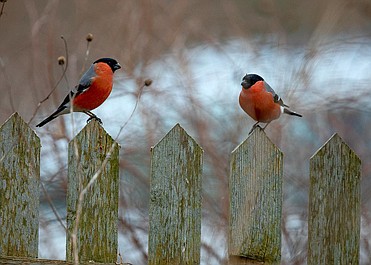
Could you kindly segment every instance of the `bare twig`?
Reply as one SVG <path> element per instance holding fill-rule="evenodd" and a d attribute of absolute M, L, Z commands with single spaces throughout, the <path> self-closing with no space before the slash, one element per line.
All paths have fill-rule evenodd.
<path fill-rule="evenodd" d="M 2 1 L 2 6 L 0 12 L 0 17 L 4 14 L 4 10 L 5 4 L 7 1 L 8 0 L 0 0 L 1 3 Z"/>
<path fill-rule="evenodd" d="M 123 224 L 122 225 L 128 230 L 129 234 L 130 232 L 131 240 L 136 248 L 137 249 L 139 250 L 143 260 L 148 260 L 148 256 L 145 250 L 145 247 L 143 247 L 140 241 L 140 240 L 136 234 L 136 227 L 131 226 L 122 218 L 121 217 L 119 221 Z"/>
<path fill-rule="evenodd" d="M 67 230 L 67 229 L 62 220 L 62 219 L 58 213 L 58 212 L 53 203 L 43 183 L 44 182 L 41 182 L 41 186 L 45 196 L 52 210 L 58 221 L 66 232 Z"/>
<path fill-rule="evenodd" d="M 134 108 L 133 109 L 130 116 L 129 117 L 125 123 L 121 126 L 119 131 L 115 139 L 114 138 L 115 142 L 119 137 L 122 132 L 122 131 L 126 126 L 128 123 L 132 118 L 136 110 L 139 103 L 140 98 L 144 87 L 147 87 L 151 85 L 152 84 L 152 80 L 150 79 L 146 79 L 143 84 L 139 89 L 137 97 Z"/>
<path fill-rule="evenodd" d="M 84 62 L 82 67 L 81 74 L 82 75 L 84 73 L 86 65 L 86 63 L 88 59 L 90 51 L 90 43 L 92 42 L 93 38 L 93 34 L 89 33 L 86 37 L 87 45 L 85 56 Z"/>
<path fill-rule="evenodd" d="M 68 66 L 68 48 L 67 43 L 64 37 L 62 35 L 61 38 L 62 39 L 64 43 L 65 51 L 66 57 L 65 55 L 66 61 L 65 67 L 62 65 L 63 70 L 62 75 L 59 79 L 56 84 L 53 88 L 45 98 L 39 102 L 31 118 L 27 123 L 28 124 L 30 124 L 35 117 L 37 112 L 41 106 L 41 104 L 48 100 L 52 93 L 53 93 L 60 83 L 65 76 Z"/>

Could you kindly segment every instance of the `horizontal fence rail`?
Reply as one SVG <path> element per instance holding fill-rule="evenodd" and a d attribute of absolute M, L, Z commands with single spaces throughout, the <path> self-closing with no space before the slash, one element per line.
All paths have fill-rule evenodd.
<path fill-rule="evenodd" d="M 119 146 L 104 130 L 98 122 L 92 121 L 69 143 L 68 150 L 67 226 L 66 261 L 37 259 L 38 249 L 40 170 L 40 139 L 16 112 L 0 128 L 0 264 L 69 264 L 98 262 L 112 265 L 117 261 L 118 239 L 119 163 Z M 151 150 L 148 257 L 150 265 L 177 264 L 200 264 L 203 150 L 197 143 L 178 123 Z M 281 264 L 281 237 L 283 164 L 283 153 L 272 143 L 263 130 L 257 129 L 233 151 L 230 160 L 229 191 L 230 204 L 228 250 L 229 264 Z M 360 222 L 360 194 L 361 160 L 336 133 L 310 159 L 309 213 L 308 222 L 308 264 L 359 264 Z"/>

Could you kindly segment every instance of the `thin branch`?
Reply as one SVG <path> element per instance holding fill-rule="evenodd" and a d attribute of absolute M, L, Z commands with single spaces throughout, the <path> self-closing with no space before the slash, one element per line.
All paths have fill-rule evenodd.
<path fill-rule="evenodd" d="M 4 14 L 5 2 L 6 4 L 7 0 L 0 0 L 1 3 L 2 1 L 2 6 L 0 12 L 0 17 Z"/>
<path fill-rule="evenodd" d="M 128 231 L 131 237 L 131 240 L 140 253 L 142 257 L 143 262 L 144 261 L 148 260 L 148 256 L 146 252 L 144 247 L 142 245 L 138 236 L 137 236 L 135 231 L 137 228 L 130 225 L 122 218 L 121 217 L 119 221 L 122 223 L 122 224 Z"/>
<path fill-rule="evenodd" d="M 61 38 L 63 40 L 65 49 L 65 54 L 66 62 L 65 67 L 62 65 L 63 70 L 62 75 L 59 79 L 56 84 L 53 88 L 45 98 L 39 102 L 31 118 L 27 123 L 28 124 L 30 124 L 35 117 L 37 112 L 41 106 L 41 104 L 48 100 L 51 95 L 56 89 L 62 80 L 65 76 L 68 66 L 68 48 L 67 43 L 64 37 L 62 35 Z"/>
<path fill-rule="evenodd" d="M 89 56 L 90 50 L 90 43 L 92 42 L 93 38 L 93 34 L 89 33 L 86 37 L 87 45 L 85 56 L 84 62 L 82 67 L 81 74 L 82 75 L 84 73 L 86 64 Z"/>
<path fill-rule="evenodd" d="M 44 182 L 41 182 L 41 186 L 45 196 L 52 210 L 58 221 L 66 232 L 67 230 L 67 229 L 62 220 L 62 219 L 58 213 L 58 212 L 53 203 L 43 183 Z"/>

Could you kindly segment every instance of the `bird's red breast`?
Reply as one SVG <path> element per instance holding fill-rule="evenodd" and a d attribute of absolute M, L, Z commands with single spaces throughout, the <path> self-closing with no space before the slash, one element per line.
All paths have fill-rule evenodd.
<path fill-rule="evenodd" d="M 242 87 L 239 97 L 239 103 L 241 107 L 250 117 L 259 122 L 267 123 L 279 118 L 281 113 L 281 108 L 279 104 L 275 102 L 272 93 L 268 92 L 265 87 L 264 81 L 259 81 L 247 89 Z"/>
<path fill-rule="evenodd" d="M 103 62 L 99 62 L 94 65 L 94 69 L 96 74 L 90 86 L 87 90 L 80 94 L 76 96 L 73 100 L 73 104 L 74 108 L 81 110 L 92 110 L 96 108 L 102 104 L 106 100 L 110 94 L 112 90 L 113 82 L 113 72 L 109 65 Z"/>

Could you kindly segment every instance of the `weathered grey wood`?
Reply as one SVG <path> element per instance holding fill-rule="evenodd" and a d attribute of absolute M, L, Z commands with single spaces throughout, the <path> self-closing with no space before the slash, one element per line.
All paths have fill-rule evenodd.
<path fill-rule="evenodd" d="M 310 182 L 309 205 L 308 236 L 308 265 L 329 264 L 359 264 L 360 222 L 360 189 L 361 161 L 357 156 L 336 133 L 327 143 L 316 152 L 310 160 Z"/>
<path fill-rule="evenodd" d="M 67 261 L 76 261 L 73 250 L 73 232 L 75 227 L 78 209 L 78 203 L 80 194 L 87 184 L 99 170 L 103 169 L 101 173 L 94 183 L 87 191 L 82 201 L 81 213 L 78 225 L 77 241 L 79 260 L 84 261 L 92 260 L 96 262 L 114 262 L 117 260 L 118 238 L 118 207 L 119 185 L 119 163 L 118 165 L 119 148 L 118 144 L 107 134 L 97 121 L 93 120 L 69 143 L 68 154 L 68 180 L 67 203 Z M 106 164 L 102 166 L 103 161 L 105 160 L 110 151 L 112 151 Z"/>
<path fill-rule="evenodd" d="M 279 263 L 281 255 L 281 227 L 282 203 L 283 153 L 272 143 L 263 130 L 256 128 L 253 133 L 232 152 L 231 156 L 229 186 L 230 198 L 229 241 L 229 264 L 255 264 L 260 261 L 266 264 L 274 264 Z"/>
<path fill-rule="evenodd" d="M 181 126 L 177 123 L 172 129 L 156 146 L 152 148 L 151 167 L 150 201 L 149 214 L 149 248 L 148 252 L 150 265 L 177 264 L 200 264 L 201 230 L 201 185 L 202 163 L 203 151 L 197 143 L 189 136 Z"/>
<path fill-rule="evenodd" d="M 36 258 L 26 258 L 10 256 L 0 256 L 0 264 L 7 264 L 16 265 L 20 264 L 35 265 L 71 265 L 74 263 L 65 261 L 59 260 L 38 259 Z M 97 264 L 95 265 L 104 264 L 110 264 L 115 265 L 118 263 L 101 263 L 87 262 L 85 263 L 79 263 L 82 265 L 86 264 L 91 265 Z M 123 263 L 126 264 L 128 263 Z"/>
<path fill-rule="evenodd" d="M 30 257 L 36 257 L 38 253 L 39 204 L 40 168 L 40 141 L 38 137 L 16 112 L 0 127 L 0 227 L 1 231 L 0 238 L 0 255 L 6 255 Z"/>

